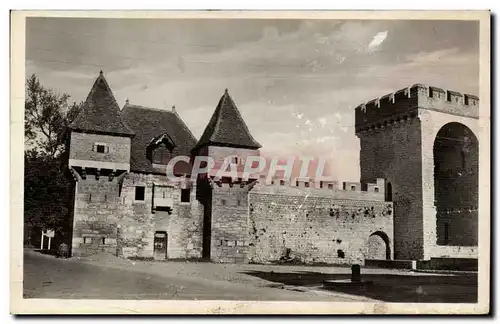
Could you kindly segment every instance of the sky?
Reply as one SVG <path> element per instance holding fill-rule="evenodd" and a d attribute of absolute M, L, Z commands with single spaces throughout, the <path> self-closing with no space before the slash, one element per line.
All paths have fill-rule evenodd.
<path fill-rule="evenodd" d="M 359 141 L 354 133 L 354 108 L 362 103 L 417 83 L 421 83 L 472 94 L 479 94 L 479 23 L 470 21 L 353 20 L 280 20 L 151 19 L 50 18 L 27 18 L 26 33 L 26 76 L 36 73 L 44 86 L 69 95 L 76 102 L 84 100 L 101 68 L 121 108 L 127 99 L 133 104 L 168 109 L 173 105 L 196 137 L 200 137 L 226 87 L 237 105 L 253 136 L 263 146 L 262 153 L 269 156 L 301 155 L 325 158 L 328 162 L 328 173 L 342 181 L 359 181 Z"/>

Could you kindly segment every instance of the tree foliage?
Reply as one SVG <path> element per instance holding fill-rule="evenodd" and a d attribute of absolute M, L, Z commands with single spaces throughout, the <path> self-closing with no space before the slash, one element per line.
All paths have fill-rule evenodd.
<path fill-rule="evenodd" d="M 64 150 L 64 146 L 66 138 L 66 132 L 67 128 L 77 115 L 82 104 L 73 103 L 69 105 L 68 101 L 70 97 L 68 94 L 59 94 L 50 89 L 43 87 L 36 75 L 34 74 L 27 79 L 26 84 L 25 117 L 25 134 L 26 146 L 42 154 L 54 158 L 60 155 Z"/>
<path fill-rule="evenodd" d="M 46 155 L 42 155 L 32 151 L 25 155 L 25 175 L 24 198 L 24 210 L 25 224 L 33 228 L 44 229 L 55 229 L 59 232 L 64 230 L 65 222 L 68 218 L 71 199 L 71 184 L 66 173 L 61 170 L 61 164 L 56 160 Z"/>
<path fill-rule="evenodd" d="M 66 94 L 59 94 L 43 86 L 35 74 L 26 79 L 25 120 L 25 147 L 24 208 L 24 219 L 25 227 L 32 229 L 44 230 L 50 228 L 60 232 L 67 228 L 71 205 L 72 195 L 72 181 L 67 171 L 67 162 L 66 145 L 68 137 L 68 127 L 77 115 L 81 105 L 76 103 L 68 104 L 70 96 Z"/>

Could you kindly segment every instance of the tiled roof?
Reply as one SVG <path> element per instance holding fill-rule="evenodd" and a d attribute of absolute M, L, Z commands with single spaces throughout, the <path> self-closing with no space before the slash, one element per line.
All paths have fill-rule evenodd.
<path fill-rule="evenodd" d="M 193 150 L 195 151 L 206 145 L 230 146 L 234 147 L 255 149 L 259 149 L 261 146 L 252 136 L 237 107 L 226 89 L 225 93 L 221 98 L 203 134 Z"/>
<path fill-rule="evenodd" d="M 151 173 L 155 171 L 150 160 L 147 157 L 147 147 L 153 140 L 166 133 L 173 142 L 175 146 L 172 152 L 172 156 L 185 155 L 190 156 L 190 152 L 196 143 L 196 139 L 189 129 L 176 112 L 163 109 L 149 108 L 127 103 L 122 110 L 122 117 L 135 133 L 135 135 L 132 139 L 131 148 L 131 158 L 130 165 L 131 171 Z"/>
<path fill-rule="evenodd" d="M 119 107 L 108 84 L 101 71 L 89 93 L 81 111 L 70 126 L 71 129 L 84 132 L 91 132 L 125 136 L 132 136 L 135 134 L 122 119 Z"/>

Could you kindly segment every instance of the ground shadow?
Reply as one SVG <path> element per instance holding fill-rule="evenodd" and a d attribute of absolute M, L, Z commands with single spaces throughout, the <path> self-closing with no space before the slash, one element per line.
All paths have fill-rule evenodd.
<path fill-rule="evenodd" d="M 46 250 L 35 249 L 34 251 L 39 253 L 42 254 L 51 255 L 56 256 L 57 255 L 57 251 L 53 249 L 49 250 L 44 249 Z"/>
<path fill-rule="evenodd" d="M 410 302 L 431 303 L 477 303 L 477 294 L 478 286 L 476 274 L 446 275 L 432 275 L 410 273 L 401 275 L 391 274 L 363 274 L 361 279 L 374 282 L 370 285 L 349 287 L 340 287 L 330 288 L 327 290 L 347 294 L 356 295 L 388 302 L 402 302 L 406 303 Z M 322 286 L 323 280 L 333 280 L 350 279 L 350 274 L 327 274 L 316 272 L 301 272 L 289 273 L 254 271 L 245 271 L 246 274 L 277 283 L 296 286 Z"/>

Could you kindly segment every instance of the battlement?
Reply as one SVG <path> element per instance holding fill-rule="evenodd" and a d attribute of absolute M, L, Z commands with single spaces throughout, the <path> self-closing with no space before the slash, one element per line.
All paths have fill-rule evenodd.
<path fill-rule="evenodd" d="M 476 95 L 467 94 L 449 90 L 445 90 L 437 87 L 420 84 L 415 84 L 411 86 L 369 101 L 360 105 L 355 108 L 355 121 L 356 133 L 373 128 L 378 128 L 404 120 L 418 116 L 418 109 L 423 109 L 430 110 L 472 118 L 478 118 L 479 114 L 479 99 Z"/>
<path fill-rule="evenodd" d="M 380 201 L 385 201 L 385 179 L 377 179 L 375 183 L 342 182 L 342 188 L 340 188 L 338 182 L 334 181 L 323 182 L 312 179 L 297 179 L 293 181 L 289 182 L 282 180 L 274 180 L 269 183 L 263 179 L 259 180 L 251 192 L 264 193 L 282 195 L 307 195 L 313 197 L 330 197 L 333 199 L 371 200 Z"/>

